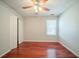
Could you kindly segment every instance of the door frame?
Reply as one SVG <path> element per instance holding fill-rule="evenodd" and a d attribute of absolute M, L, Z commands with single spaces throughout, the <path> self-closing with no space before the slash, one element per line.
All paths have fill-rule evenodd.
<path fill-rule="evenodd" d="M 19 18 L 17 18 L 17 48 L 19 48 Z"/>

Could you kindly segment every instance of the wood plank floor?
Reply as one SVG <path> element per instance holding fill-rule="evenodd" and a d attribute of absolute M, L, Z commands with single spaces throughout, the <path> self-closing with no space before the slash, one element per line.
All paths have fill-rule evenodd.
<path fill-rule="evenodd" d="M 24 42 L 20 44 L 19 48 L 16 48 L 11 51 L 2 57 L 3 58 L 75 58 L 77 57 L 73 54 L 60 44 L 56 42 L 57 43 L 51 42 L 52 43 L 46 42 Z"/>

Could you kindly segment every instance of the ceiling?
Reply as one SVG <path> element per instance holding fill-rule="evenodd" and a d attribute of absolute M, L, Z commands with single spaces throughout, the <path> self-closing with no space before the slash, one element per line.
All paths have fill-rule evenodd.
<path fill-rule="evenodd" d="M 66 10 L 78 1 L 79 0 L 48 0 L 48 1 L 44 6 L 50 9 L 50 11 L 46 12 L 39 12 L 38 16 L 48 16 L 53 15 L 57 16 L 64 12 Z M 31 0 L 2 0 L 15 10 L 23 16 L 36 16 L 35 12 L 33 8 L 27 9 L 22 9 L 23 6 L 28 6 L 32 4 Z"/>

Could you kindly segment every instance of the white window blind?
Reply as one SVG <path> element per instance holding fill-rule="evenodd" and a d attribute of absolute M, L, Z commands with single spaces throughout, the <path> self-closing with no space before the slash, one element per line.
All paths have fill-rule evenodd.
<path fill-rule="evenodd" d="M 46 20 L 47 30 L 47 35 L 56 35 L 56 20 Z"/>

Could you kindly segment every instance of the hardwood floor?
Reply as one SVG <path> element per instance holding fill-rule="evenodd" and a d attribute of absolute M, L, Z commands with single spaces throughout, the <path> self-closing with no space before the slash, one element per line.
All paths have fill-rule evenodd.
<path fill-rule="evenodd" d="M 24 42 L 20 44 L 19 48 L 16 48 L 11 51 L 2 57 L 3 58 L 75 58 L 77 57 L 73 54 L 60 44 L 56 42 L 57 43 L 51 42 L 53 43 L 45 42 Z"/>

